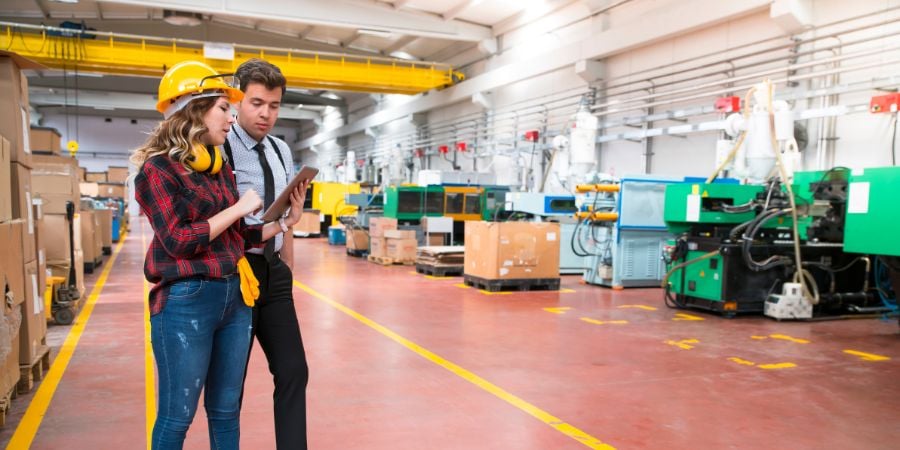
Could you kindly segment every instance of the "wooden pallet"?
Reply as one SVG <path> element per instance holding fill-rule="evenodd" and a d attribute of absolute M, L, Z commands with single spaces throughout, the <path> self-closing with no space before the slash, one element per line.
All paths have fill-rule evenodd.
<path fill-rule="evenodd" d="M 367 251 L 363 250 L 356 250 L 347 248 L 346 251 L 347 255 L 361 258 L 366 256 L 367 255 Z"/>
<path fill-rule="evenodd" d="M 470 286 L 490 292 L 496 292 L 504 290 L 517 290 L 521 291 L 542 290 L 559 290 L 560 286 L 560 278 L 524 279 L 486 279 L 465 274 L 464 277 L 464 283 L 468 286 Z"/>
<path fill-rule="evenodd" d="M 395 260 L 391 258 L 386 257 L 369 255 L 367 259 L 370 262 L 386 266 L 398 264 L 399 265 L 414 265 L 416 261 L 412 260 Z"/>
<path fill-rule="evenodd" d="M 20 379 L 18 383 L 18 394 L 26 394 L 31 391 L 35 383 L 42 380 L 45 371 L 49 369 L 50 363 L 50 348 L 42 344 L 35 357 L 29 365 L 20 365 Z"/>
<path fill-rule="evenodd" d="M 416 263 L 416 272 L 437 277 L 449 277 L 462 275 L 464 268 L 462 265 L 456 266 L 439 266 Z"/>
<path fill-rule="evenodd" d="M 18 396 L 18 392 L 17 385 L 13 385 L 10 390 L 3 395 L 0 399 L 0 427 L 5 427 L 7 415 L 9 411 L 11 404 L 12 400 Z"/>

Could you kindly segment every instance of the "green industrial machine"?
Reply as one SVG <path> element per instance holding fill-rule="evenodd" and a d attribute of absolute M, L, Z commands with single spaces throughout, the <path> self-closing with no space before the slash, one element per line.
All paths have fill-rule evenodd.
<path fill-rule="evenodd" d="M 844 241 L 884 239 L 887 235 L 886 221 L 897 216 L 884 197 L 881 222 L 864 225 L 865 219 L 850 214 L 845 221 L 848 201 L 848 170 L 795 173 L 792 189 L 798 218 L 795 237 L 788 191 L 776 178 L 763 185 L 714 184 L 673 184 L 666 188 L 664 217 L 668 228 L 677 238 L 670 241 L 665 253 L 668 271 L 664 284 L 666 301 L 670 306 L 703 309 L 729 315 L 768 312 L 778 300 L 786 283 L 804 284 L 815 298 L 815 314 L 873 311 L 878 301 L 868 289 L 871 272 L 871 258 L 849 252 L 872 253 L 872 249 L 864 245 L 844 247 Z M 888 184 L 890 176 L 875 170 L 869 172 L 872 183 Z M 809 311 L 791 317 L 811 316 L 813 308 L 809 304 Z M 798 272 L 796 257 L 798 247 L 802 266 Z M 859 229 L 859 236 L 852 236 L 851 225 Z M 894 172 L 896 180 L 900 180 L 900 173 Z"/>
<path fill-rule="evenodd" d="M 386 189 L 384 199 L 384 217 L 397 219 L 401 221 L 418 223 L 423 216 L 444 216 L 444 190 L 442 186 L 431 185 L 426 187 L 420 186 L 391 186 Z"/>
<path fill-rule="evenodd" d="M 505 205 L 506 195 L 510 192 L 510 188 L 506 186 L 483 186 L 483 191 L 481 197 L 481 210 L 482 220 L 489 221 L 493 221 L 506 216 Z"/>

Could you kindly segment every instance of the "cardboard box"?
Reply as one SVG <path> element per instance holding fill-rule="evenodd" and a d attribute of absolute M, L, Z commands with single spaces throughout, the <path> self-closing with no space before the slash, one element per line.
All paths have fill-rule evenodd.
<path fill-rule="evenodd" d="M 13 390 L 17 385 L 19 381 L 21 373 L 19 367 L 19 332 L 22 320 L 21 307 L 17 304 L 11 310 L 0 315 L 0 391 L 7 393 Z"/>
<path fill-rule="evenodd" d="M 84 180 L 87 182 L 102 183 L 107 182 L 107 172 L 86 172 Z"/>
<path fill-rule="evenodd" d="M 75 265 L 76 281 L 77 289 L 80 295 L 79 298 L 84 299 L 85 294 L 84 271 L 84 256 L 82 250 L 75 250 Z"/>
<path fill-rule="evenodd" d="M 44 127 L 30 127 L 30 143 L 32 152 L 50 152 L 58 155 L 61 151 L 61 135 L 56 129 Z"/>
<path fill-rule="evenodd" d="M 380 237 L 384 237 L 384 230 L 393 230 L 397 229 L 397 219 L 381 217 L 374 217 L 369 219 L 369 234 L 371 238 Z"/>
<path fill-rule="evenodd" d="M 386 253 L 386 245 L 387 247 L 386 239 L 382 237 L 373 237 L 370 232 L 370 247 L 369 252 L 370 256 L 383 257 L 387 256 Z"/>
<path fill-rule="evenodd" d="M 346 248 L 351 250 L 360 251 L 366 251 L 369 247 L 369 238 L 367 232 L 364 230 L 356 228 L 357 229 L 351 229 L 347 231 L 346 240 Z"/>
<path fill-rule="evenodd" d="M 73 232 L 74 248 L 76 251 L 83 250 L 82 237 L 81 232 L 82 224 L 82 220 L 80 214 L 74 214 L 73 223 Z"/>
<path fill-rule="evenodd" d="M 383 237 L 390 239 L 416 239 L 416 231 L 414 230 L 385 229 L 383 232 Z"/>
<path fill-rule="evenodd" d="M 86 168 L 82 167 L 78 167 L 79 176 L 78 181 L 81 182 L 86 182 Z"/>
<path fill-rule="evenodd" d="M 432 233 L 428 235 L 428 239 L 427 246 L 439 246 L 450 245 L 447 241 L 449 238 L 449 234 L 445 233 Z"/>
<path fill-rule="evenodd" d="M 127 198 L 127 193 L 126 187 L 124 184 L 108 183 L 98 183 L 98 197 Z"/>
<path fill-rule="evenodd" d="M 294 225 L 293 230 L 298 233 L 315 235 L 320 234 L 321 230 L 320 219 L 322 219 L 318 210 L 306 210 L 302 213 L 298 222 Z"/>
<path fill-rule="evenodd" d="M 89 263 L 93 263 L 101 256 L 97 249 L 96 241 L 99 234 L 95 231 L 96 229 L 94 210 L 82 210 L 79 214 L 81 221 L 80 225 L 81 229 L 81 243 L 85 261 Z"/>
<path fill-rule="evenodd" d="M 0 242 L 9 242 L 14 244 L 7 246 L 5 251 L 0 256 L 4 261 L 4 269 L 9 290 L 7 293 L 7 301 L 3 302 L 7 308 L 3 313 L 5 314 L 9 312 L 8 307 L 21 304 L 25 299 L 25 277 L 24 272 L 25 264 L 25 260 L 22 253 L 23 249 L 21 242 L 24 236 L 23 232 L 24 224 L 21 220 L 16 220 L 4 224 L 0 224 Z"/>
<path fill-rule="evenodd" d="M 77 161 L 73 158 L 66 156 L 40 155 L 33 155 L 33 166 L 31 174 L 33 195 L 41 197 L 43 204 L 44 212 L 54 214 L 66 214 L 66 202 L 73 202 L 76 212 L 79 208 L 81 194 L 78 179 L 78 170 Z"/>
<path fill-rule="evenodd" d="M 98 183 L 90 182 L 79 182 L 79 189 L 81 196 L 94 197 L 99 197 L 99 187 Z"/>
<path fill-rule="evenodd" d="M 97 220 L 101 247 L 104 248 L 111 248 L 112 244 L 112 215 L 113 211 L 108 209 L 96 210 L 94 212 Z"/>
<path fill-rule="evenodd" d="M 66 216 L 57 214 L 45 214 L 40 224 L 38 234 L 44 247 L 46 258 L 48 262 L 58 263 L 63 262 L 68 262 L 70 258 L 69 250 L 70 246 L 70 238 Z M 44 238 L 49 236 L 53 238 Z"/>
<path fill-rule="evenodd" d="M 30 230 L 28 223 L 21 219 L 15 219 L 9 223 L 12 228 L 9 244 L 7 247 L 10 251 L 14 252 L 16 260 L 11 260 L 12 263 L 17 260 L 17 264 L 22 265 L 27 261 L 31 261 L 35 259 L 37 255 L 36 250 L 34 222 L 32 222 Z"/>
<path fill-rule="evenodd" d="M 559 278 L 560 227 L 558 223 L 512 222 L 496 222 L 466 221 L 465 226 L 465 274 L 487 279 L 514 279 Z"/>
<path fill-rule="evenodd" d="M 13 199 L 12 190 L 12 183 L 10 145 L 9 141 L 4 137 L 0 135 L 0 222 L 6 222 L 12 220 L 12 203 Z"/>
<path fill-rule="evenodd" d="M 37 261 L 30 261 L 25 267 L 26 298 L 22 308 L 22 319 L 20 331 L 19 354 L 19 364 L 29 365 L 36 357 L 40 348 L 44 344 L 47 331 L 47 322 L 44 312 L 43 295 L 43 288 L 40 284 L 39 270 Z"/>
<path fill-rule="evenodd" d="M 22 74 L 21 69 L 39 69 L 44 67 L 20 56 L 7 52 L 0 52 L 0 93 L 0 111 L 4 111 L 0 119 L 0 134 L 9 139 L 11 152 L 11 162 L 15 162 L 29 168 L 31 167 L 30 120 L 27 78 Z"/>
<path fill-rule="evenodd" d="M 109 166 L 107 172 L 106 181 L 112 183 L 120 183 L 125 184 L 129 175 L 129 167 L 121 167 Z"/>
<path fill-rule="evenodd" d="M 31 209 L 33 193 L 30 168 L 17 163 L 12 163 L 10 168 L 11 174 L 11 180 L 12 218 L 28 219 L 31 214 Z"/>
<path fill-rule="evenodd" d="M 386 238 L 386 252 L 385 256 L 395 261 L 415 261 L 418 244 L 415 238 L 411 239 L 398 239 Z"/>

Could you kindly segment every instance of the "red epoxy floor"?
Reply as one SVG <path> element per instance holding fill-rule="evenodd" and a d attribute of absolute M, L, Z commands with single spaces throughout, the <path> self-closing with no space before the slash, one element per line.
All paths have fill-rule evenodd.
<path fill-rule="evenodd" d="M 312 289 L 590 435 L 616 448 L 895 448 L 900 437 L 898 395 L 900 391 L 900 337 L 896 321 L 862 320 L 815 323 L 780 323 L 759 317 L 728 320 L 689 311 L 703 320 L 685 320 L 664 306 L 658 289 L 616 291 L 580 284 L 578 277 L 563 277 L 563 286 L 572 292 L 519 292 L 495 296 L 455 286 L 462 278 L 430 279 L 405 266 L 384 267 L 346 256 L 343 249 L 315 239 L 296 241 L 296 279 Z M 585 448 L 581 444 L 529 414 L 416 353 L 320 299 L 295 288 L 295 297 L 311 371 L 309 394 L 309 441 L 312 449 L 379 448 L 402 449 L 538 449 Z M 145 445 L 141 222 L 136 221 L 33 443 L 33 448 L 138 448 Z M 242 420 L 242 446 L 249 449 L 275 448 L 271 415 L 271 381 L 262 352 L 257 348 L 251 361 Z M 209 448 L 202 408 L 189 435 L 186 449 Z M 8 426 L 0 434 L 0 443 L 6 444 L 31 396 L 22 396 L 13 404 Z M 852 350 L 890 357 L 885 361 L 867 361 L 843 351 Z M 51 327 L 50 339 L 60 344 L 68 327 Z M 764 369 L 759 366 L 791 362 L 795 367 Z M 88 278 L 89 290 L 99 271 Z"/>

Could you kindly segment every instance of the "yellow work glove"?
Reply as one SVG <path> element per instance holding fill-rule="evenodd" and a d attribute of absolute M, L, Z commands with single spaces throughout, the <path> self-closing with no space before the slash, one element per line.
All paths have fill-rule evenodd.
<path fill-rule="evenodd" d="M 238 272 L 240 277 L 240 287 L 244 303 L 251 308 L 255 305 L 255 300 L 260 296 L 259 284 L 246 257 L 242 257 L 237 263 Z"/>

